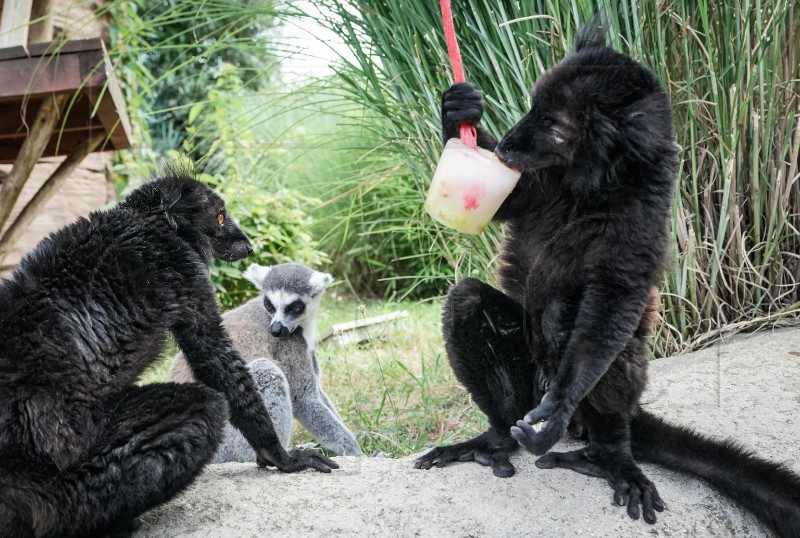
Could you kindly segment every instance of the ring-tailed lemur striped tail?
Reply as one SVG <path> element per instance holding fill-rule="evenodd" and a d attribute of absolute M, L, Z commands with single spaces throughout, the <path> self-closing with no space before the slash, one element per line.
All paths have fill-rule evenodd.
<path fill-rule="evenodd" d="M 335 407 L 322 389 L 320 369 L 315 353 L 316 343 L 316 320 L 322 293 L 332 280 L 331 275 L 313 270 L 300 264 L 283 264 L 270 267 L 252 264 L 242 276 L 262 290 L 262 295 L 223 315 L 223 323 L 231 337 L 234 345 L 249 364 L 252 375 L 268 409 L 281 443 L 287 448 L 290 442 L 293 415 L 326 448 L 339 455 L 362 455 L 361 448 L 353 435 L 344 424 Z M 234 428 L 227 426 L 225 439 L 214 458 L 215 463 L 230 461 L 254 461 L 255 455 L 246 440 Z M 180 352 L 176 357 L 170 373 L 170 381 L 193 382 L 192 372 Z"/>

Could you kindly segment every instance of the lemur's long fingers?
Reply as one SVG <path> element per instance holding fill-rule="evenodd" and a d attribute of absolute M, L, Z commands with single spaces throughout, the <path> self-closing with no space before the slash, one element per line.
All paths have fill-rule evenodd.
<path fill-rule="evenodd" d="M 312 457 L 307 461 L 307 465 L 304 466 L 304 468 L 310 467 L 318 471 L 325 473 L 330 473 L 334 467 L 327 465 L 321 461 L 317 459 Z"/>
<path fill-rule="evenodd" d="M 443 452 L 442 447 L 436 447 L 431 450 L 419 458 L 415 461 L 414 466 L 417 469 L 430 470 L 434 463 Z"/>
<path fill-rule="evenodd" d="M 320 453 L 316 452 L 312 454 L 312 458 L 326 465 L 332 469 L 339 469 L 339 464 L 327 457 Z"/>

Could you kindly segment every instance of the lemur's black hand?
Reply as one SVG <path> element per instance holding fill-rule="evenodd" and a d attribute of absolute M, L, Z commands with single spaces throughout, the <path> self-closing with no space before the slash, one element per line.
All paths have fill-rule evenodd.
<path fill-rule="evenodd" d="M 511 427 L 510 434 L 527 449 L 537 455 L 541 455 L 548 451 L 564 435 L 570 422 L 575 406 L 568 403 L 565 397 L 557 395 L 551 390 L 545 394 L 538 406 L 527 414 L 523 420 L 518 420 L 516 426 Z M 532 426 L 544 420 L 540 429 L 536 430 Z"/>
<path fill-rule="evenodd" d="M 481 118 L 484 109 L 482 93 L 469 83 L 458 83 L 453 85 L 442 95 L 442 111 L 441 109 L 443 133 L 445 139 L 459 136 L 459 127 L 461 123 L 467 123 L 476 127 Z"/>
<path fill-rule="evenodd" d="M 315 469 L 321 472 L 330 473 L 332 469 L 339 469 L 338 464 L 315 450 L 304 450 L 295 448 L 288 452 L 279 447 L 276 451 L 274 446 L 272 451 L 264 448 L 256 450 L 257 458 L 257 464 L 261 467 L 273 466 L 284 472 L 295 472 L 307 469 Z"/>

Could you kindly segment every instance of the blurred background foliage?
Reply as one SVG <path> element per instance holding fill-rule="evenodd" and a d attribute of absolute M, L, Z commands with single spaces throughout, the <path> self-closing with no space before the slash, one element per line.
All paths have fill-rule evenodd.
<path fill-rule="evenodd" d="M 154 149 L 164 151 L 180 147 L 186 139 L 189 122 L 189 112 L 194 105 L 208 100 L 218 78 L 223 76 L 227 66 L 233 66 L 243 85 L 256 92 L 276 76 L 279 59 L 270 43 L 276 32 L 276 11 L 270 0 L 208 1 L 167 0 L 135 1 L 115 4 L 119 16 L 114 21 L 115 38 L 129 45 L 135 45 L 131 59 L 136 61 L 137 88 L 146 94 L 142 126 L 149 136 L 149 142 Z M 204 157 L 208 147 L 191 147 L 193 157 Z"/>
<path fill-rule="evenodd" d="M 149 1 L 112 0 L 107 6 L 115 68 L 122 77 L 141 142 L 139 151 L 120 157 L 119 191 L 135 186 L 148 167 L 177 150 L 193 159 L 203 177 L 220 188 L 231 202 L 232 211 L 260 247 L 263 263 L 294 260 L 324 267 L 345 280 L 348 290 L 358 296 L 423 299 L 442 294 L 454 279 L 469 274 L 492 282 L 502 230 L 494 228 L 474 238 L 437 226 L 421 207 L 441 146 L 438 114 L 440 95 L 452 83 L 437 3 L 424 0 L 325 0 L 287 4 L 269 0 Z M 674 106 L 676 135 L 683 159 L 671 222 L 673 250 L 663 289 L 663 306 L 654 351 L 657 356 L 703 347 L 725 332 L 794 321 L 798 313 L 800 194 L 798 159 L 800 145 L 800 9 L 791 0 L 719 2 L 684 0 L 669 2 L 454 0 L 453 10 L 468 80 L 484 91 L 487 107 L 484 124 L 499 136 L 526 111 L 529 89 L 540 74 L 566 54 L 577 28 L 599 9 L 607 15 L 612 45 L 652 68 L 667 88 Z M 288 27 L 327 29 L 331 50 L 339 56 L 333 69 L 316 76 L 288 76 L 283 65 L 304 53 L 283 36 Z M 248 297 L 230 266 L 215 268 L 214 279 L 227 307 Z"/>

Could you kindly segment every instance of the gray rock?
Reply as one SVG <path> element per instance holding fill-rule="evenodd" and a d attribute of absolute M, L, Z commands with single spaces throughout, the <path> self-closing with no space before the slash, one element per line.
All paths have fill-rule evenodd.
<path fill-rule="evenodd" d="M 613 504 L 610 489 L 603 481 L 565 470 L 537 470 L 533 456 L 521 451 L 511 459 L 519 471 L 513 479 L 495 479 L 487 469 L 472 463 L 425 471 L 412 469 L 413 457 L 395 460 L 383 458 L 336 458 L 342 468 L 328 475 L 308 471 L 290 475 L 236 463 L 209 466 L 193 486 L 173 501 L 144 515 L 139 537 L 306 536 L 348 535 L 371 536 L 737 536 L 754 537 L 769 536 L 757 520 L 699 481 L 650 465 L 643 466 L 668 506 L 654 526 L 629 519 L 624 509 Z M 799 473 L 800 399 L 800 330 L 791 329 L 734 338 L 692 354 L 652 362 L 651 385 L 643 400 L 649 409 L 678 422 L 711 433 L 733 437 L 765 457 L 785 462 Z M 558 449 L 575 447 L 575 442 L 562 442 Z"/>

